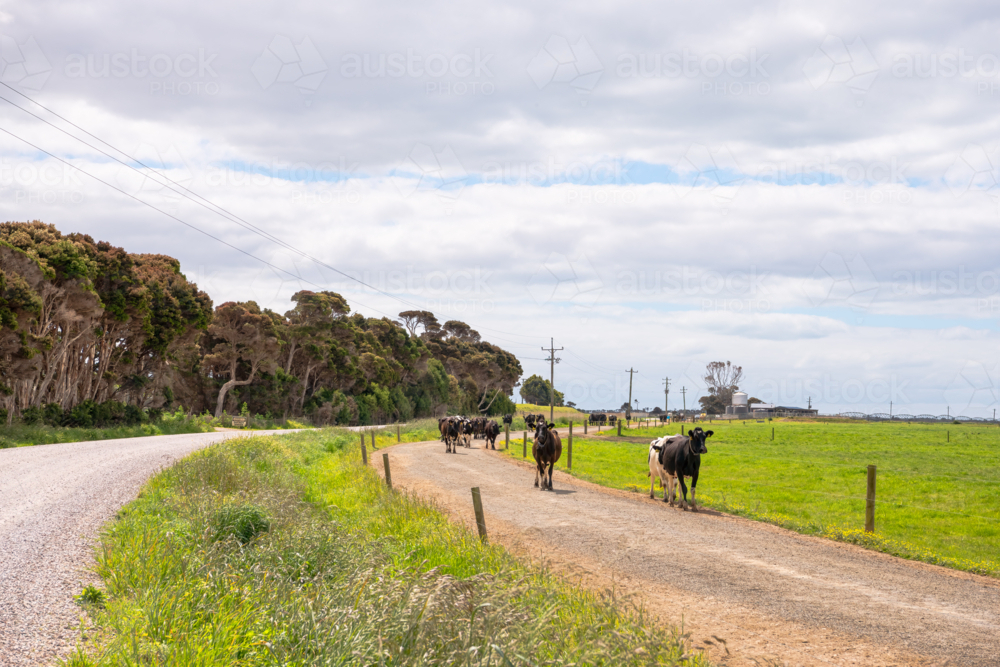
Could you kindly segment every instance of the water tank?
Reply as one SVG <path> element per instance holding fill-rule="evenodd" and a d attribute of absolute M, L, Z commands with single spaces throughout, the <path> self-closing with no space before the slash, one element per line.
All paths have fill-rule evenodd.
<path fill-rule="evenodd" d="M 732 400 L 732 406 L 748 406 L 748 395 L 744 392 L 738 391 L 733 393 Z"/>

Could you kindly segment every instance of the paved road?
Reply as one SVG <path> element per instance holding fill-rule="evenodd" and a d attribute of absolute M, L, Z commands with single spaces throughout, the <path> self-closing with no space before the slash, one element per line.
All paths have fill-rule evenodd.
<path fill-rule="evenodd" d="M 709 511 L 683 512 L 638 494 L 606 490 L 557 472 L 554 493 L 535 490 L 531 469 L 475 447 L 446 455 L 440 442 L 397 445 L 389 449 L 394 484 L 431 497 L 460 521 L 473 525 L 469 487 L 480 486 L 491 538 L 546 558 L 558 570 L 581 576 L 584 581 L 635 593 L 661 618 L 685 623 L 699 646 L 708 647 L 713 658 L 731 664 L 753 664 L 753 660 L 776 659 L 790 665 L 860 664 L 865 665 L 942 664 L 977 666 L 1000 665 L 1000 582 L 888 556 Z M 727 640 L 728 653 L 712 634 Z"/>
<path fill-rule="evenodd" d="M 80 612 L 72 597 L 94 578 L 84 569 L 92 560 L 92 546 L 101 526 L 137 494 L 142 484 L 156 471 L 207 445 L 245 434 L 234 431 L 47 445 L 0 450 L 0 666 L 46 665 L 75 645 Z"/>

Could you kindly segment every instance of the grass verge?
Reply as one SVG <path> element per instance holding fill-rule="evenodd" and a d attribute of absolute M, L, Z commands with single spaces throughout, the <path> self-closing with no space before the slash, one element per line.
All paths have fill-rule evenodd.
<path fill-rule="evenodd" d="M 101 428 L 87 428 L 52 426 L 41 424 L 28 425 L 19 423 L 3 427 L 0 431 L 0 448 L 113 439 L 206 432 L 211 432 L 215 428 L 205 419 L 167 413 L 155 423 L 146 423 L 133 426 L 121 426 Z"/>
<path fill-rule="evenodd" d="M 105 589 L 90 608 L 96 637 L 63 664 L 78 667 L 105 665 L 574 665 L 706 665 L 704 654 L 689 651 L 685 634 L 651 625 L 641 609 L 611 593 L 595 594 L 568 584 L 539 567 L 520 561 L 498 546 L 485 545 L 421 499 L 387 489 L 372 469 L 360 466 L 357 434 L 319 430 L 299 434 L 231 440 L 196 454 L 156 476 L 104 531 L 96 559 Z"/>
<path fill-rule="evenodd" d="M 996 546 L 1000 538 L 1000 429 L 979 426 L 796 422 L 697 424 L 715 432 L 702 459 L 698 491 L 699 503 L 718 510 L 907 558 L 995 577 L 1000 575 Z M 680 424 L 665 428 L 629 430 L 629 438 L 644 437 L 646 442 L 630 442 L 607 436 L 574 439 L 572 475 L 600 485 L 649 494 L 648 442 L 657 436 L 679 432 Z M 866 465 L 877 465 L 876 533 L 864 533 Z M 521 447 L 513 447 L 509 454 L 519 458 Z M 558 466 L 565 471 L 565 456 Z"/>

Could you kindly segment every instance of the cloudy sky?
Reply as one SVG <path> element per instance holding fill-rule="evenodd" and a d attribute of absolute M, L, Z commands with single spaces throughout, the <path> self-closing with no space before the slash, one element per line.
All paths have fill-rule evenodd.
<path fill-rule="evenodd" d="M 992 415 L 1000 400 L 998 225 L 1000 221 L 1000 55 L 997 12 L 990 4 L 837 3 L 833 8 L 784 3 L 542 2 L 457 6 L 452 3 L 164 3 L 10 1 L 0 8 L 0 218 L 44 221 L 140 252 L 167 252 L 216 302 L 251 299 L 283 313 L 297 289 L 336 289 L 365 315 L 395 314 L 416 307 L 466 322 L 519 357 L 527 373 L 549 373 L 542 345 L 562 347 L 555 385 L 589 409 L 616 406 L 628 399 L 628 368 L 638 369 L 632 394 L 639 407 L 664 406 L 663 377 L 671 378 L 670 408 L 695 404 L 706 362 L 731 359 L 746 371 L 745 390 L 766 401 L 844 411 Z M 155 181 L 151 169 L 168 176 L 185 197 Z"/>

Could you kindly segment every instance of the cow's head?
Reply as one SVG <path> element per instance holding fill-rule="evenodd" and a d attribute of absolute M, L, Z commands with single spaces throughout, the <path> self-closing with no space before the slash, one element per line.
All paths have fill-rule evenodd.
<path fill-rule="evenodd" d="M 696 427 L 695 429 L 689 432 L 693 454 L 704 454 L 708 452 L 706 445 L 706 439 L 714 434 L 713 430 L 703 431 L 700 427 Z"/>
<path fill-rule="evenodd" d="M 547 424 L 543 419 L 536 424 L 535 431 L 535 442 L 541 444 L 547 443 L 549 439 L 549 429 L 555 428 L 555 423 Z"/>

